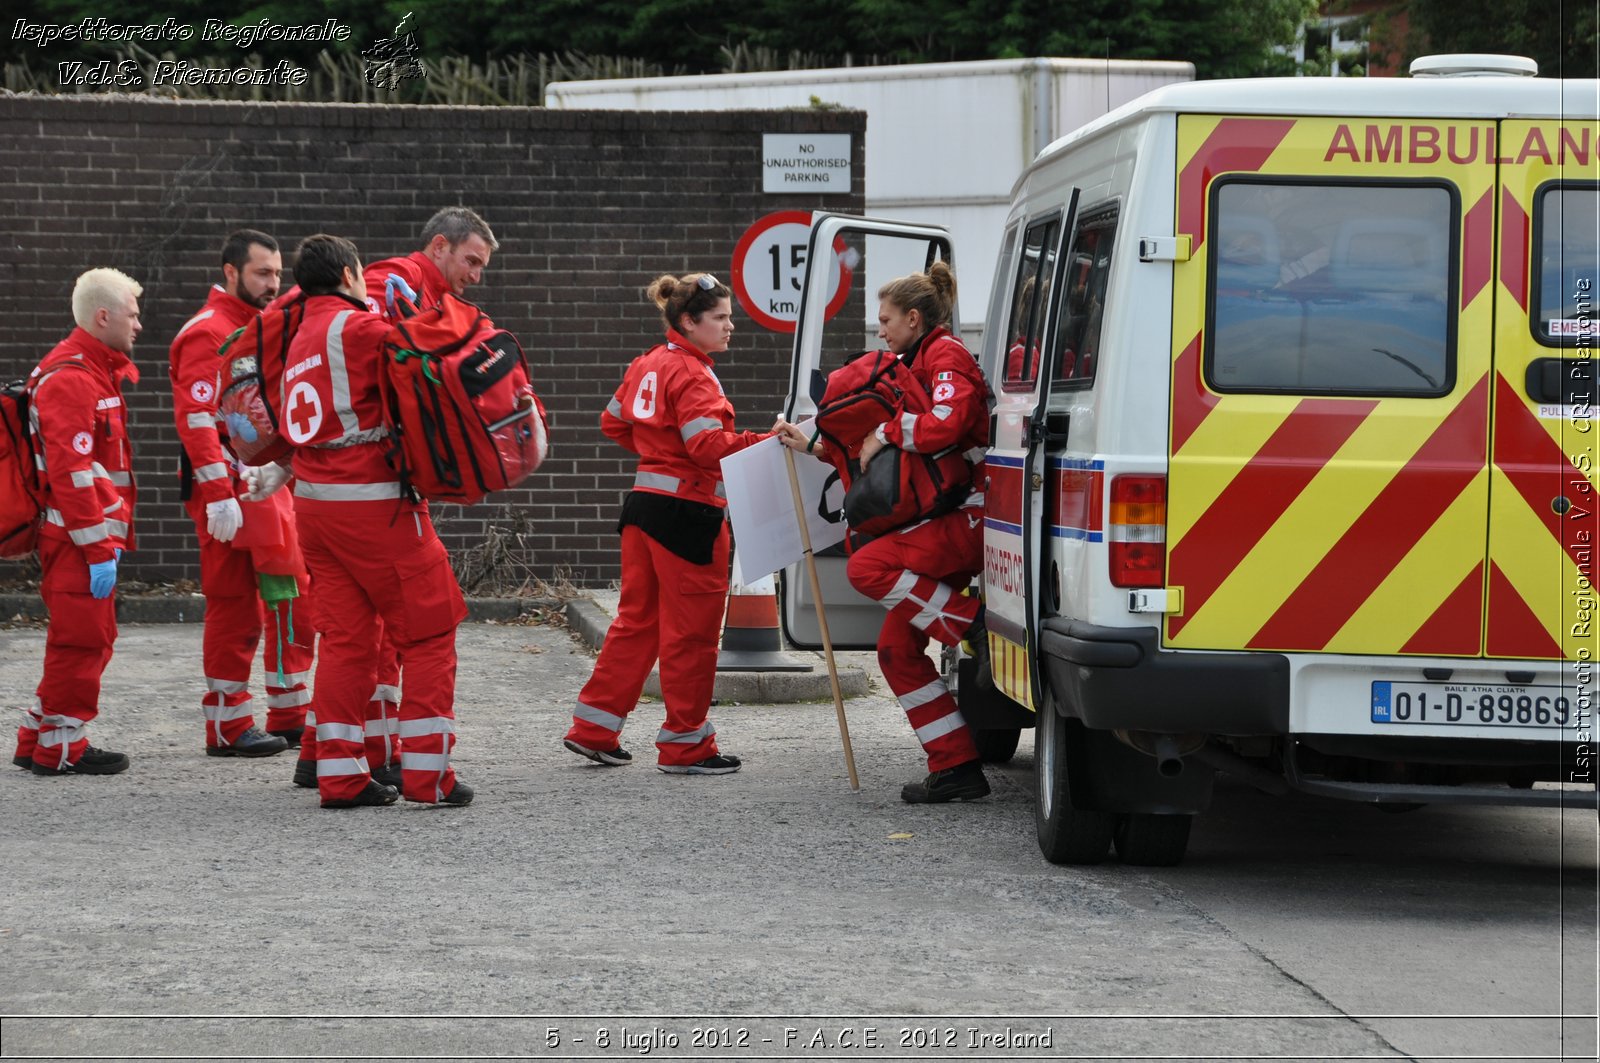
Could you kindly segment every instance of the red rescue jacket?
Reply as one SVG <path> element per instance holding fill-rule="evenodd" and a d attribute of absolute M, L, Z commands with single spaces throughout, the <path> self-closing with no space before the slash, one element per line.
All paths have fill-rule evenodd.
<path fill-rule="evenodd" d="M 437 266 L 423 253 L 419 251 L 403 257 L 382 260 L 366 265 L 363 274 L 369 305 L 378 313 L 387 319 L 386 292 L 387 279 L 390 274 L 399 275 L 416 293 L 415 305 L 420 309 L 428 309 L 442 302 L 444 294 L 452 290 Z"/>
<path fill-rule="evenodd" d="M 239 479 L 236 467 L 222 441 L 226 430 L 216 422 L 220 345 L 233 332 L 258 316 L 260 311 L 215 285 L 204 307 L 179 330 L 170 347 L 169 375 L 173 391 L 174 416 L 180 441 L 192 469 L 193 487 L 185 506 L 196 520 L 202 519 L 205 505 L 239 495 Z"/>
<path fill-rule="evenodd" d="M 905 413 L 881 426 L 878 432 L 883 441 L 907 451 L 934 453 L 956 445 L 973 465 L 973 483 L 983 485 L 983 454 L 989 443 L 989 415 L 991 394 L 981 370 L 968 348 L 943 325 L 930 332 L 912 355 L 901 355 L 915 377 L 925 386 L 934 403 L 932 411 L 921 415 Z M 980 490 L 967 498 L 964 507 L 981 506 L 983 498 Z"/>
<path fill-rule="evenodd" d="M 137 491 L 131 471 L 132 455 L 121 388 L 124 381 L 137 382 L 139 374 L 127 354 L 105 345 L 81 328 L 76 328 L 43 359 L 31 376 L 29 416 L 39 461 L 46 517 L 40 535 L 70 541 L 82 549 L 89 565 L 112 559 L 117 549 L 133 549 L 133 515 Z M 65 363 L 74 363 L 84 369 L 64 368 Z"/>
<path fill-rule="evenodd" d="M 383 341 L 391 329 L 381 316 L 371 313 L 364 303 L 337 294 L 309 297 L 304 318 L 294 338 L 280 377 L 266 380 L 268 392 L 277 396 L 284 434 L 293 446 L 294 495 L 297 509 L 304 503 L 386 501 L 392 503 L 402 499 L 399 476 L 383 457 L 390 445 L 379 390 Z"/>
<path fill-rule="evenodd" d="M 601 427 L 607 436 L 640 456 L 633 490 L 673 496 L 720 507 L 726 507 L 720 459 L 767 438 L 770 433 L 734 430 L 734 410 L 714 373 L 714 360 L 694 347 L 674 330 L 668 329 L 666 342 L 637 357 L 628 367 L 621 384 L 601 416 Z"/>

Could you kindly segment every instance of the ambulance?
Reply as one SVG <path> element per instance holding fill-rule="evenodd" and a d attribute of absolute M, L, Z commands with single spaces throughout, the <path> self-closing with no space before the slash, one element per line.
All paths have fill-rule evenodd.
<path fill-rule="evenodd" d="M 996 696 L 980 694 L 966 659 L 949 670 L 987 760 L 1008 759 L 1022 727 L 1035 726 L 1037 841 L 1051 862 L 1178 863 L 1219 772 L 1270 793 L 1304 792 L 1399 811 L 1444 802 L 1595 808 L 1596 547 L 1600 541 L 1595 306 L 1600 265 L 1600 82 L 1541 79 L 1530 59 L 1459 54 L 1417 59 L 1409 78 L 1210 81 L 1164 86 L 1049 144 L 1015 182 L 978 355 L 995 395 L 985 498 L 984 595 Z M 869 346 L 875 291 L 828 317 L 840 265 L 894 276 L 960 256 L 939 227 L 821 214 L 813 218 L 786 418 L 812 412 L 811 378 Z M 817 560 L 834 645 L 871 647 L 882 611 L 847 587 L 842 555 Z M 783 577 L 783 627 L 797 645 L 820 644 L 816 607 L 801 571 Z M 929 153 L 941 165 L 976 165 L 951 144 Z"/>

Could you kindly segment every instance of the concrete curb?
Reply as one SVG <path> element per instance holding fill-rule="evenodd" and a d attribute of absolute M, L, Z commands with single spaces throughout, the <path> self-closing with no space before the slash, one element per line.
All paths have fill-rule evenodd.
<path fill-rule="evenodd" d="M 825 662 L 819 654 L 791 651 L 789 655 L 814 664 L 812 672 L 719 672 L 715 679 L 714 696 L 722 704 L 735 703 L 779 704 L 832 699 L 831 686 Z M 566 613 L 569 629 L 593 649 L 598 650 L 613 619 L 597 602 L 589 598 L 573 598 L 566 603 Z M 868 676 L 863 669 L 841 666 L 839 673 L 841 695 L 846 698 L 865 696 L 869 691 Z M 659 676 L 653 670 L 645 685 L 645 694 L 660 697 Z"/>

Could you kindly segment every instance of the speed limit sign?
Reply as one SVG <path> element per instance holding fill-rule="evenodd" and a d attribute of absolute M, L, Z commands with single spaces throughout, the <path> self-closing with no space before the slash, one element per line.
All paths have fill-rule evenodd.
<path fill-rule="evenodd" d="M 797 325 L 810 231 L 811 213 L 804 211 L 779 211 L 760 218 L 747 229 L 735 247 L 731 272 L 733 290 L 742 308 L 755 322 L 772 331 L 794 332 Z M 836 239 L 829 258 L 828 299 L 824 312 L 825 319 L 831 319 L 845 303 L 851 283 L 851 270 L 844 260 L 847 248 L 842 239 Z"/>

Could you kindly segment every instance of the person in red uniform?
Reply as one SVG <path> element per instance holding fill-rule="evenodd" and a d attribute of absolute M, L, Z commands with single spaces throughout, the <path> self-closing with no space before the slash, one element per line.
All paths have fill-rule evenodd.
<path fill-rule="evenodd" d="M 433 529 L 426 505 L 403 498 L 399 478 L 384 458 L 388 444 L 379 391 L 381 346 L 390 326 L 367 308 L 359 256 L 353 243 L 335 236 L 315 234 L 300 243 L 294 272 L 307 297 L 304 317 L 291 344 L 279 379 L 267 379 L 268 391 L 279 394 L 285 435 L 292 444 L 295 514 L 301 547 L 312 577 L 321 645 L 314 681 L 317 781 L 323 808 L 392 804 L 396 789 L 373 780 L 366 751 L 365 712 L 378 677 L 379 621 L 404 662 L 407 680 L 399 709 L 402 791 L 407 800 L 464 806 L 473 799 L 473 789 L 458 779 L 448 760 L 454 741 L 455 632 L 467 612 L 444 547 Z M 254 497 L 271 486 L 259 482 Z"/>
<path fill-rule="evenodd" d="M 363 272 L 368 306 L 387 320 L 392 321 L 390 294 L 406 296 L 422 310 L 439 304 L 447 291 L 464 298 L 469 288 L 479 283 L 494 251 L 500 246 L 486 220 L 467 207 L 457 206 L 440 209 L 422 227 L 419 250 L 405 256 L 368 263 Z M 375 779 L 398 787 L 403 744 L 399 737 L 400 661 L 392 640 L 385 636 L 381 639 L 378 681 L 368 707 L 364 724 L 368 757 Z M 308 722 L 300 762 L 296 765 L 295 783 L 306 787 L 316 786 L 314 720 Z M 259 475 L 269 491 L 288 474 L 269 465 Z M 293 288 L 278 300 L 278 306 L 299 294 Z"/>
<path fill-rule="evenodd" d="M 666 719 L 656 738 L 659 770 L 679 774 L 726 774 L 740 770 L 740 758 L 719 752 L 708 714 L 714 685 L 719 631 L 729 583 L 729 544 L 720 459 L 762 440 L 770 433 L 734 431 L 734 411 L 715 374 L 713 356 L 727 350 L 733 330 L 730 290 L 708 274 L 657 277 L 646 292 L 661 310 L 667 339 L 633 361 L 601 418 L 602 432 L 640 457 L 633 488 L 625 499 L 620 519 L 622 576 L 618 610 L 590 678 L 581 691 L 564 744 L 570 751 L 605 765 L 624 765 L 633 758 L 620 744 L 620 732 L 658 658 Z"/>
<path fill-rule="evenodd" d="M 133 515 L 136 495 L 122 386 L 139 378 L 129 355 L 142 328 L 138 300 L 143 287 L 116 269 L 89 269 L 76 280 L 71 304 L 77 327 L 42 360 L 29 378 L 29 420 L 36 451 L 46 515 L 37 542 L 42 573 L 41 594 L 51 616 L 34 709 L 26 713 L 12 762 L 39 775 L 116 774 L 129 768 L 127 755 L 90 746 L 84 730 L 98 716 L 101 679 L 117 637 L 114 591 L 119 558 L 134 546 Z"/>
<path fill-rule="evenodd" d="M 308 685 L 314 649 L 306 573 L 294 542 L 292 508 L 287 495 L 240 506 L 241 470 L 225 448 L 226 428 L 217 424 L 219 348 L 231 333 L 255 319 L 278 292 L 282 268 L 280 248 L 270 234 L 243 228 L 228 235 L 221 251 L 223 283 L 212 288 L 205 306 L 182 326 L 171 344 L 169 369 L 176 423 L 185 461 L 180 471 L 180 494 L 199 536 L 202 590 L 206 600 L 202 655 L 206 688 L 202 703 L 208 756 L 268 757 L 299 743 L 311 695 Z M 248 685 L 252 660 L 266 628 L 262 664 L 267 696 L 266 734 L 256 727 Z M 258 572 L 294 582 L 296 597 L 263 602 Z"/>
<path fill-rule="evenodd" d="M 902 788 L 905 802 L 926 803 L 976 799 L 990 793 L 969 728 L 926 651 L 930 637 L 948 645 L 970 642 L 981 673 L 989 671 L 981 600 L 961 593 L 982 568 L 982 495 L 974 493 L 955 511 L 907 526 L 869 542 L 851 555 L 846 571 L 850 584 L 888 609 L 878 642 L 878 664 L 928 756 L 929 776 Z M 860 457 L 863 468 L 888 444 L 905 451 L 934 453 L 956 445 L 975 463 L 973 482 L 983 484 L 982 454 L 988 443 L 989 388 L 973 356 L 948 328 L 955 297 L 955 279 L 947 264 L 935 261 L 928 271 L 893 280 L 880 289 L 879 335 L 927 389 L 935 405 L 929 414 L 904 414 L 881 425 L 864 441 Z M 811 450 L 811 438 L 781 419 L 774 429 L 787 447 Z"/>

